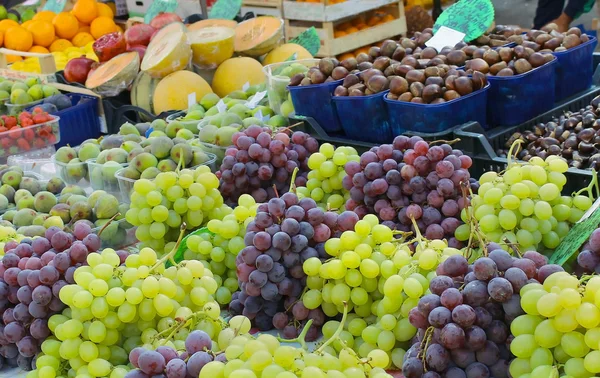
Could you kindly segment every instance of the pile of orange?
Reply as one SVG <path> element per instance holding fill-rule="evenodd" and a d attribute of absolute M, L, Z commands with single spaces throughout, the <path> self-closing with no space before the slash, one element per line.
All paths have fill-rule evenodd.
<path fill-rule="evenodd" d="M 340 62 L 348 58 L 354 58 L 361 53 L 363 53 L 368 54 L 371 47 L 375 46 L 380 47 L 384 41 L 380 41 L 376 43 L 371 45 L 361 47 L 351 52 L 348 52 L 338 55 L 337 58 Z"/>
<path fill-rule="evenodd" d="M 9 49 L 26 52 L 47 53 L 62 51 L 70 47 L 83 47 L 106 34 L 123 30 L 113 21 L 114 11 L 109 5 L 93 0 L 77 0 L 71 12 L 63 12 L 56 14 L 50 11 L 40 11 L 30 20 L 20 24 L 9 19 L 0 21 L 0 45 Z M 9 61 L 19 61 L 20 57 L 10 56 Z"/>
<path fill-rule="evenodd" d="M 380 11 L 376 11 L 370 17 L 359 16 L 351 20 L 342 23 L 338 25 L 334 29 L 334 37 L 337 38 L 345 36 L 350 34 L 355 33 L 361 30 L 376 26 L 388 22 L 392 21 L 395 19 L 393 15 L 385 12 Z"/>

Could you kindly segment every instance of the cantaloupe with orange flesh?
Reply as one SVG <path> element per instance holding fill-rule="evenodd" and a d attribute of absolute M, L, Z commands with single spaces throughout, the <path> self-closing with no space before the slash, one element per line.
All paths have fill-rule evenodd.
<path fill-rule="evenodd" d="M 187 35 L 187 30 L 184 24 L 175 22 L 168 25 L 159 30 L 153 38 L 147 48 L 141 66 L 141 70 L 148 73 L 153 77 L 162 78 L 174 72 L 184 69 L 189 64 L 192 54 Z"/>
<path fill-rule="evenodd" d="M 235 29 L 238 24 L 235 20 L 217 19 L 205 19 L 207 20 L 202 20 L 192 24 L 188 25 L 188 31 L 200 30 L 200 29 L 208 27 L 227 27 L 233 29 Z"/>
<path fill-rule="evenodd" d="M 293 43 L 286 43 L 274 49 L 268 53 L 263 62 L 263 65 L 267 65 L 286 61 L 291 58 L 291 60 L 311 59 L 313 57 L 308 50 L 306 50 L 303 46 Z"/>
<path fill-rule="evenodd" d="M 233 29 L 225 27 L 207 27 L 197 30 L 188 32 L 188 38 L 190 42 L 193 54 L 192 61 L 203 69 L 213 69 L 226 60 L 232 57 L 234 53 L 234 39 L 235 33 Z"/>
<path fill-rule="evenodd" d="M 137 52 L 128 52 L 116 56 L 102 65 L 92 72 L 91 72 L 86 81 L 86 87 L 93 90 L 97 93 L 103 96 L 115 96 L 124 90 L 128 88 L 135 79 L 138 72 L 140 64 L 139 55 Z"/>
<path fill-rule="evenodd" d="M 162 79 L 157 85 L 153 95 L 153 106 L 155 115 L 170 110 L 183 110 L 188 108 L 188 95 L 195 91 L 197 99 L 201 99 L 207 94 L 213 92 L 209 84 L 201 77 L 195 73 L 190 71 L 182 70 L 173 73 Z"/>
<path fill-rule="evenodd" d="M 244 84 L 255 85 L 260 84 L 266 81 L 265 75 L 262 70 L 262 65 L 255 59 L 247 57 L 236 57 L 227 60 L 220 65 L 215 72 L 212 82 L 212 87 L 215 93 L 220 97 L 224 97 L 234 91 L 243 89 Z"/>
<path fill-rule="evenodd" d="M 283 20 L 274 17 L 266 16 L 261 16 L 255 18 L 249 19 L 239 24 L 235 30 L 235 51 L 243 55 L 258 57 L 267 53 L 284 42 L 283 28 Z"/>

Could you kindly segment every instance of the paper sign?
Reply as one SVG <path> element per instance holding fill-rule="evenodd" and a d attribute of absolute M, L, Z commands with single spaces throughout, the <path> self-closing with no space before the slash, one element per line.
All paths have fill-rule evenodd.
<path fill-rule="evenodd" d="M 482 35 L 490 26 L 494 20 L 494 8 L 490 0 L 461 0 L 448 7 L 437 19 L 433 29 L 436 34 L 440 27 L 445 26 L 454 30 L 465 33 L 465 41 L 471 41 Z"/>
<path fill-rule="evenodd" d="M 264 117 L 261 110 L 259 110 L 252 116 L 258 119 L 263 122 L 266 122 L 270 120 L 270 115 L 268 114 L 265 116 Z"/>
<path fill-rule="evenodd" d="M 310 27 L 305 31 L 301 33 L 296 37 L 291 39 L 288 43 L 293 43 L 298 44 L 302 46 L 309 51 L 312 56 L 316 55 L 319 50 L 321 46 L 321 41 L 319 36 L 315 28 L 316 27 Z"/>
<path fill-rule="evenodd" d="M 162 12 L 166 12 L 170 13 L 175 11 L 177 8 L 177 0 L 155 0 L 151 2 L 151 5 L 146 14 L 143 21 L 147 24 L 157 15 Z"/>
<path fill-rule="evenodd" d="M 212 7 L 209 13 L 209 18 L 214 19 L 214 18 L 231 20 L 235 18 L 240 12 L 242 4 L 242 0 L 218 0 Z"/>
<path fill-rule="evenodd" d="M 454 30 L 445 26 L 441 26 L 439 30 L 435 33 L 433 37 L 425 43 L 426 46 L 435 48 L 439 52 L 445 47 L 453 47 L 464 39 L 465 35 L 464 33 Z"/>
<path fill-rule="evenodd" d="M 259 92 L 254 95 L 247 101 L 245 105 L 250 109 L 254 109 L 266 95 L 268 93 L 265 91 L 261 91 L 263 92 Z"/>
<path fill-rule="evenodd" d="M 222 98 L 216 105 L 219 112 L 219 113 L 223 113 L 227 111 L 227 105 L 223 102 Z"/>
<path fill-rule="evenodd" d="M 66 0 L 49 0 L 45 5 L 43 9 L 43 10 L 47 11 L 51 11 L 55 13 L 59 13 L 62 12 L 66 4 Z"/>
<path fill-rule="evenodd" d="M 250 83 L 248 82 L 246 82 L 242 87 L 242 91 L 246 92 L 249 88 L 250 87 Z"/>
<path fill-rule="evenodd" d="M 188 109 L 197 104 L 196 96 L 196 92 L 193 92 L 188 95 Z"/>
<path fill-rule="evenodd" d="M 555 264 L 562 265 L 569 260 L 572 255 L 578 252 L 579 248 L 586 242 L 591 234 L 600 224 L 600 198 L 598 198 L 593 205 L 571 229 L 566 236 L 555 250 L 549 260 L 549 264 Z"/>

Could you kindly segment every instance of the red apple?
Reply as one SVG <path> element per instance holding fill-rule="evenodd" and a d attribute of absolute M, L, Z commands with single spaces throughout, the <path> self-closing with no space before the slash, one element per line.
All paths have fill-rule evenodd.
<path fill-rule="evenodd" d="M 70 60 L 66 65 L 64 69 L 64 75 L 66 80 L 70 82 L 75 82 L 85 84 L 87 78 L 89 73 L 90 72 L 95 61 L 87 58 L 83 54 L 81 57 Z"/>
<path fill-rule="evenodd" d="M 134 46 L 128 46 L 127 51 L 129 52 L 134 51 L 138 52 L 140 59 L 140 61 L 142 61 L 144 57 L 146 50 L 147 47 L 142 45 L 136 45 Z"/>
<path fill-rule="evenodd" d="M 147 24 L 136 24 L 126 30 L 125 34 L 125 38 L 128 46 L 147 46 L 149 43 L 152 36 L 156 30 L 155 28 Z"/>
<path fill-rule="evenodd" d="M 92 46 L 94 51 L 100 62 L 105 62 L 120 54 L 126 52 L 127 46 L 123 33 L 119 32 L 114 32 L 105 35 L 96 40 Z"/>
<path fill-rule="evenodd" d="M 151 26 L 156 29 L 160 29 L 165 26 L 171 23 L 176 22 L 182 22 L 182 20 L 177 14 L 173 13 L 167 13 L 161 12 L 151 20 L 150 25 Z"/>

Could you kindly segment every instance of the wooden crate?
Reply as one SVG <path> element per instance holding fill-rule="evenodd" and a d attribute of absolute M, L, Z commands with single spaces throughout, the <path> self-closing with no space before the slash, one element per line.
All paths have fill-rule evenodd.
<path fill-rule="evenodd" d="M 283 7 L 282 0 L 242 0 L 241 14 L 243 15 L 248 12 L 252 12 L 258 16 L 264 16 L 262 15 L 272 16 L 280 18 L 284 17 Z"/>
<path fill-rule="evenodd" d="M 364 29 L 335 39 L 334 30 L 337 25 L 353 18 L 352 16 L 333 21 L 324 22 L 295 20 L 285 19 L 285 34 L 287 40 L 294 38 L 311 26 L 315 27 L 321 40 L 321 47 L 316 55 L 318 57 L 336 56 L 342 53 L 352 51 L 361 47 L 368 45 L 406 33 L 406 20 L 404 12 L 403 3 L 399 1 L 394 4 L 379 8 L 394 16 L 393 20 L 385 23 Z M 367 17 L 379 9 L 365 12 L 364 13 Z"/>
<path fill-rule="evenodd" d="M 12 80 L 19 80 L 23 81 L 31 77 L 37 77 L 44 84 L 56 82 L 56 67 L 54 57 L 52 54 L 47 54 L 24 52 L 17 51 L 4 48 L 0 48 L 0 76 Z M 26 58 L 33 57 L 37 57 L 39 60 L 41 73 L 24 72 L 10 69 L 7 60 L 7 55 L 13 55 Z"/>
<path fill-rule="evenodd" d="M 308 21 L 331 22 L 368 12 L 386 5 L 398 3 L 398 0 L 350 0 L 340 3 L 330 5 L 328 0 L 323 0 L 319 3 L 283 0 L 283 4 L 284 14 L 286 19 L 301 21 Z"/>

